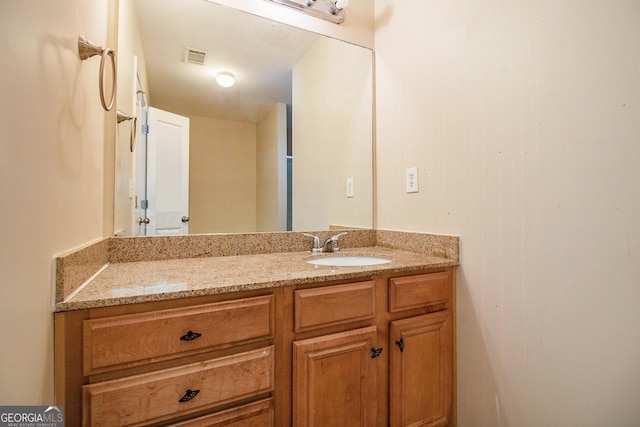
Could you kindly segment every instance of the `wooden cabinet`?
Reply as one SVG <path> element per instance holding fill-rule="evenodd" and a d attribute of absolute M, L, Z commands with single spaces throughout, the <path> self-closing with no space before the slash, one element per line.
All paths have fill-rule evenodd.
<path fill-rule="evenodd" d="M 402 426 L 455 426 L 455 271 L 454 267 L 408 273 L 373 275 L 357 281 L 340 280 L 185 299 L 55 313 L 56 403 L 64 406 L 68 425 L 103 426 L 255 426 L 259 427 Z"/>
<path fill-rule="evenodd" d="M 421 426 L 438 427 L 455 425 L 455 389 L 454 385 L 455 373 L 455 336 L 454 269 L 448 269 L 444 271 L 400 277 L 389 278 L 389 311 L 391 315 L 389 329 L 389 427 Z M 415 310 L 425 309 L 427 314 L 415 315 Z"/>
<path fill-rule="evenodd" d="M 403 276 L 379 276 L 367 281 L 326 285 L 310 284 L 308 288 L 292 290 L 294 318 L 293 365 L 293 426 L 300 427 L 343 425 L 356 426 L 455 426 L 454 403 L 454 269 L 443 270 Z"/>
<path fill-rule="evenodd" d="M 195 304 L 183 306 L 184 300 L 61 313 L 56 314 L 56 367 L 58 404 L 64 404 L 69 425 L 99 426 L 187 425 L 256 425 L 273 426 L 275 421 L 274 403 L 276 367 L 275 294 L 269 294 L 217 301 L 194 299 Z"/>

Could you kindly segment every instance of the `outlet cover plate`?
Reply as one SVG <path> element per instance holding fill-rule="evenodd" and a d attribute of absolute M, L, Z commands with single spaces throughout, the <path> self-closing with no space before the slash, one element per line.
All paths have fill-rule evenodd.
<path fill-rule="evenodd" d="M 415 193 L 419 191 L 418 184 L 418 168 L 416 167 L 406 168 L 406 193 Z"/>

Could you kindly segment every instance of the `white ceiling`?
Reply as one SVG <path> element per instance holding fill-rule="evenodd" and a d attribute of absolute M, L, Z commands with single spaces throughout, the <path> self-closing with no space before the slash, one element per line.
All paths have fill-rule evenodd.
<path fill-rule="evenodd" d="M 272 21 L 204 0 L 134 0 L 138 16 L 148 76 L 150 105 L 179 114 L 212 117 L 230 120 L 255 122 L 262 117 L 268 107 L 276 102 L 291 103 L 291 70 L 319 35 Z M 208 52 L 205 66 L 184 63 L 184 52 L 187 47 Z M 215 75 L 221 71 L 228 71 L 236 76 L 236 84 L 230 88 L 221 88 L 215 82 Z"/>

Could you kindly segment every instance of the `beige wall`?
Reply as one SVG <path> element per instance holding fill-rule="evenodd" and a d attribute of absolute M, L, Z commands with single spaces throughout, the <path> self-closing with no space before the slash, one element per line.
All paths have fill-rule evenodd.
<path fill-rule="evenodd" d="M 114 128 L 104 126 L 106 122 L 115 123 L 115 112 L 107 113 L 102 110 L 98 92 L 99 57 L 83 61 L 78 58 L 77 39 L 81 33 L 98 44 L 116 47 L 115 29 L 106 25 L 117 23 L 117 2 L 108 0 L 62 0 L 55 2 L 29 1 L 3 1 L 0 6 L 0 54 L 3 64 L 0 92 L 2 96 L 0 103 L 0 190 L 2 230 L 0 260 L 0 404 L 53 404 L 53 258 L 58 253 L 100 238 L 113 229 L 113 150 Z"/>
<path fill-rule="evenodd" d="M 293 146 L 293 230 L 310 230 L 325 229 L 332 225 L 372 227 L 372 137 L 372 62 L 371 51 L 327 38 L 320 38 L 293 69 L 293 116 L 292 120 Z M 346 183 L 348 178 L 354 178 L 354 198 L 346 197 Z"/>
<path fill-rule="evenodd" d="M 376 0 L 377 162 L 377 211 L 379 227 L 461 235 L 461 264 L 458 277 L 458 414 L 461 427 L 532 426 L 637 426 L 640 419 L 640 257 L 640 139 L 640 4 L 636 1 L 600 2 L 531 0 L 516 2 L 407 2 Z M 419 167 L 420 193 L 405 194 L 405 167 Z"/>
<path fill-rule="evenodd" d="M 256 128 L 255 124 L 191 116 L 190 121 L 190 212 L 189 233 L 194 234 L 212 232 L 247 232 L 256 230 Z"/>
<path fill-rule="evenodd" d="M 286 104 L 274 104 L 267 113 L 256 125 L 256 231 L 281 231 L 286 230 L 287 224 L 287 168 L 286 160 L 287 146 L 287 127 Z"/>

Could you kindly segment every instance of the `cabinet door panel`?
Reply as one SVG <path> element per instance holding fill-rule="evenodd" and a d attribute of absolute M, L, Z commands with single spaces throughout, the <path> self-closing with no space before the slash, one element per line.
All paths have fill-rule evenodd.
<path fill-rule="evenodd" d="M 390 337 L 390 422 L 391 427 L 408 426 L 447 426 L 451 417 L 453 370 L 452 372 L 453 355 L 452 322 L 450 312 L 445 311 L 391 322 Z"/>
<path fill-rule="evenodd" d="M 294 342 L 294 383 L 293 387 L 294 403 L 294 425 L 298 427 L 359 426 L 375 426 L 376 404 L 376 359 L 372 359 L 372 350 L 375 346 L 377 334 L 375 326 Z"/>

